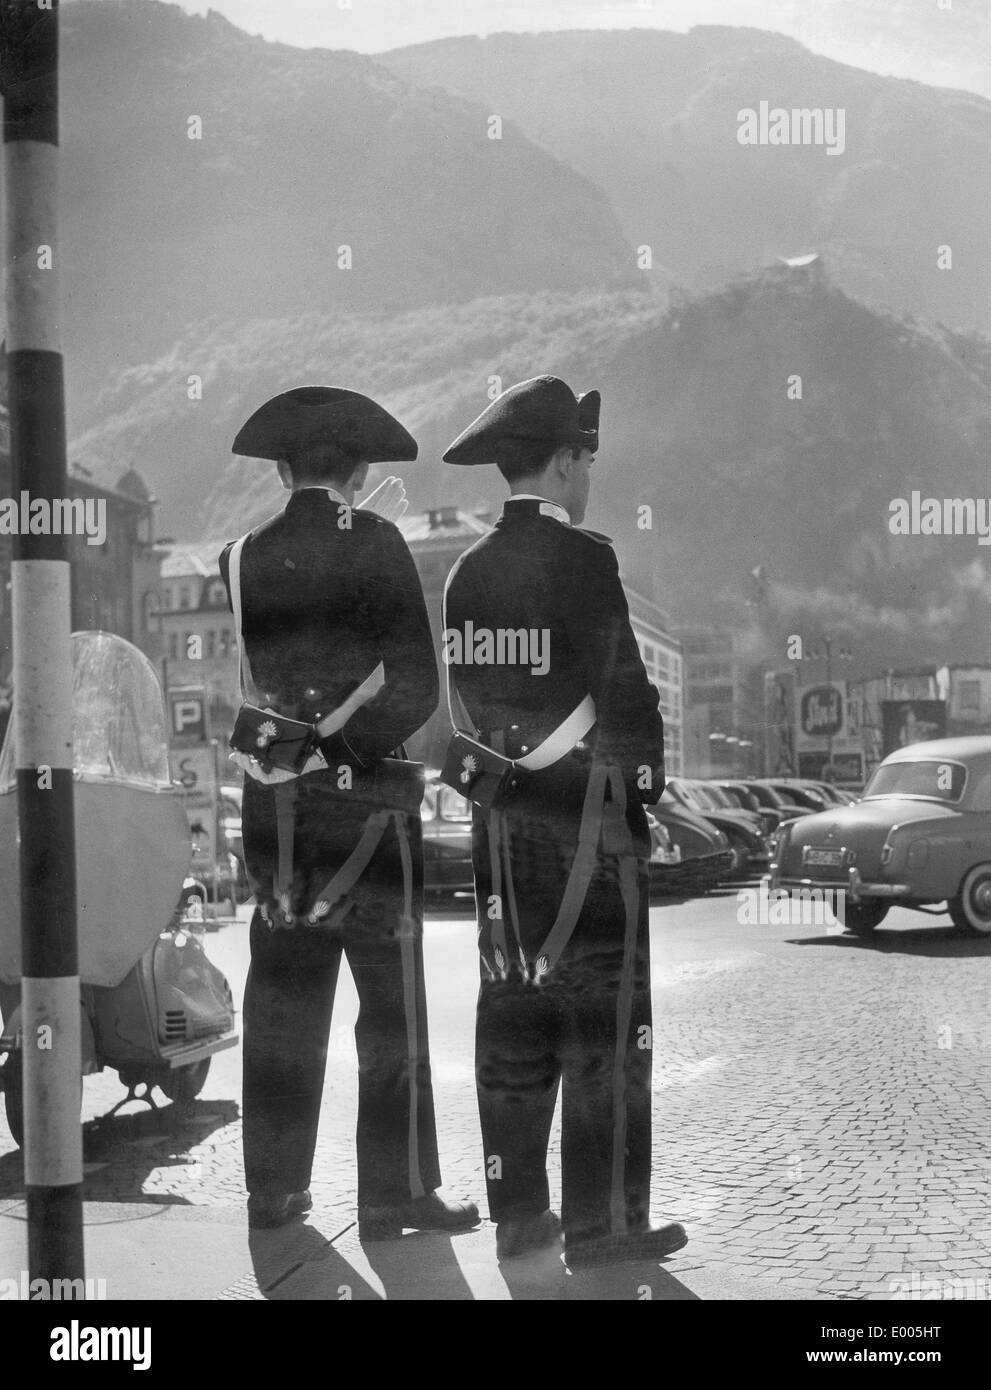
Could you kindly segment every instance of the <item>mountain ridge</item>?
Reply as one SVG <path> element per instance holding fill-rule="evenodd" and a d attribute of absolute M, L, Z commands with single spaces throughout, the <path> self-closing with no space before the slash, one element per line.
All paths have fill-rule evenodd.
<path fill-rule="evenodd" d="M 930 88 L 908 79 L 885 77 L 817 55 L 791 37 L 756 30 L 697 26 L 685 34 L 651 30 L 492 35 L 481 38 L 442 39 L 380 55 L 383 63 L 408 80 L 454 93 L 468 90 L 605 190 L 632 245 L 651 244 L 655 258 L 691 289 L 710 288 L 783 255 L 812 250 L 827 254 L 837 280 L 858 296 L 971 329 L 991 328 L 991 271 L 983 249 L 991 239 L 991 201 L 983 193 L 991 157 L 991 101 L 967 91 Z M 844 110 L 846 133 L 842 158 L 815 148 L 742 148 L 737 139 L 739 113 L 766 99 L 772 107 Z M 937 269 L 937 247 L 950 243 L 954 254 L 953 271 Z M 575 81 L 594 94 L 594 102 L 568 101 Z"/>

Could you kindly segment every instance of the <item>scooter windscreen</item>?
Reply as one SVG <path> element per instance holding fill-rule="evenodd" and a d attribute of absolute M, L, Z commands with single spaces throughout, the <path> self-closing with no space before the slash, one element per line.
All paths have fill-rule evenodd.
<path fill-rule="evenodd" d="M 180 791 L 170 781 L 165 707 L 154 665 L 132 644 L 114 634 L 96 631 L 73 633 L 74 805 L 80 977 L 83 983 L 116 986 L 172 918 L 190 858 L 188 826 Z M 15 730 L 18 710 L 14 691 L 14 709 L 0 753 L 0 879 L 6 891 L 0 896 L 0 980 L 15 984 L 21 973 Z"/>

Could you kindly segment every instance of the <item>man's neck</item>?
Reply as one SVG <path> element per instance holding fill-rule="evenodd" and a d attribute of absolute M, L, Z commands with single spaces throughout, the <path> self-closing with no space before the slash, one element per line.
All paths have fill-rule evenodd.
<path fill-rule="evenodd" d="M 558 520 L 566 521 L 566 524 L 572 524 L 570 513 L 564 503 L 547 495 L 543 492 L 529 491 L 521 487 L 520 489 L 511 491 L 509 501 L 524 500 L 535 500 L 541 504 L 541 509 L 547 508 L 547 514 L 556 515 Z"/>
<path fill-rule="evenodd" d="M 356 489 L 353 483 L 332 485 L 324 482 L 301 482 L 292 488 L 292 494 L 305 490 L 316 489 L 329 493 L 333 499 L 343 502 L 349 506 L 353 506 Z"/>

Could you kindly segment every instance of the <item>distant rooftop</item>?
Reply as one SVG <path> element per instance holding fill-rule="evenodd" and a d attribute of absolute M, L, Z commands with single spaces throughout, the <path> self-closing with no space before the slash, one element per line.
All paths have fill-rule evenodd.
<path fill-rule="evenodd" d="M 219 556 L 225 542 L 221 540 L 212 540 L 207 542 L 189 543 L 180 543 L 160 548 L 165 552 L 161 567 L 161 577 L 165 579 L 195 577 L 206 577 L 219 574 Z"/>
<path fill-rule="evenodd" d="M 422 549 L 434 544 L 446 547 L 457 542 L 470 544 L 489 531 L 492 525 L 489 511 L 468 512 L 452 505 L 428 509 L 425 513 L 408 514 L 397 523 L 408 544 Z"/>

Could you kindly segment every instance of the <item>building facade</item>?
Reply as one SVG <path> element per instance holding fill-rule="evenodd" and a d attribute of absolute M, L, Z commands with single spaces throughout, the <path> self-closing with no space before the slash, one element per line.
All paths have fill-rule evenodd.
<path fill-rule="evenodd" d="M 234 721 L 240 701 L 236 638 L 225 585 L 219 571 L 219 556 L 225 541 L 173 545 L 161 554 L 160 575 L 146 597 L 149 625 L 153 633 L 155 653 L 164 687 L 170 692 L 189 687 L 205 687 L 208 735 L 226 740 Z"/>
<path fill-rule="evenodd" d="M 67 479 L 67 495 L 71 503 L 81 503 L 91 517 L 99 516 L 106 529 L 97 544 L 91 544 L 86 534 L 71 534 L 68 539 L 70 570 L 71 623 L 72 631 L 101 629 L 121 635 L 151 656 L 154 652 L 143 595 L 157 587 L 159 558 L 153 540 L 155 502 L 137 471 L 129 468 L 112 489 L 96 485 L 81 466 L 72 464 Z M 0 733 L 10 709 L 13 652 L 12 645 L 11 576 L 12 536 L 0 532 Z M 9 447 L 9 425 L 0 372 L 0 498 L 11 499 L 13 483 Z"/>
<path fill-rule="evenodd" d="M 743 776 L 760 771 L 759 761 L 763 724 L 763 695 L 759 688 L 760 674 L 748 652 L 747 634 L 738 629 L 686 626 L 677 629 L 683 653 L 685 698 L 685 735 L 684 764 L 687 775 L 704 778 Z"/>

